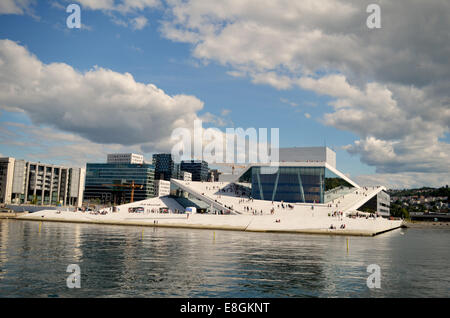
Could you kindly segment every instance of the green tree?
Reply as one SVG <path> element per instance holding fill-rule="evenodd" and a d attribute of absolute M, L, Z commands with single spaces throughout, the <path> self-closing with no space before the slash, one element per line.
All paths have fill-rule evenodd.
<path fill-rule="evenodd" d="M 401 210 L 401 214 L 400 218 L 401 217 L 404 219 L 409 219 L 410 217 L 409 211 L 405 208 L 402 208 Z"/>

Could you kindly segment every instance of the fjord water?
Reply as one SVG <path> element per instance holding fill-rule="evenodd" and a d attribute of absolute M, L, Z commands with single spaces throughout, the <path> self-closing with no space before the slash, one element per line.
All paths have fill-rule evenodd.
<path fill-rule="evenodd" d="M 150 228 L 57 223 L 43 223 L 28 221 L 0 220 L 0 297 L 448 297 L 450 290 L 450 273 L 447 268 L 450 263 L 450 229 L 405 229 L 397 230 L 375 237 L 349 237 L 349 248 L 347 252 L 347 237 L 310 235 L 255 233 L 203 230 Z M 69 289 L 66 285 L 67 277 L 71 274 L 65 271 L 70 264 L 78 264 L 81 270 L 81 289 Z M 366 267 L 371 264 L 378 264 L 381 270 L 381 289 L 368 289 L 366 282 L 369 274 Z"/>

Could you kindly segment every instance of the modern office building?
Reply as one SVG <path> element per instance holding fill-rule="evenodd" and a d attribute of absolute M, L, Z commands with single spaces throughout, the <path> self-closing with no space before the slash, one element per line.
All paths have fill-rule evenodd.
<path fill-rule="evenodd" d="M 192 181 L 192 174 L 188 172 L 184 171 L 180 171 L 180 178 L 178 178 L 179 180 L 188 181 Z"/>
<path fill-rule="evenodd" d="M 88 163 L 86 166 L 86 178 L 84 196 L 86 202 L 102 204 L 119 204 L 131 201 L 132 194 L 133 192 L 133 201 L 138 201 L 147 199 L 155 196 L 154 181 L 154 166 L 150 164 L 114 163 Z M 132 188 L 134 182 L 134 192 Z"/>
<path fill-rule="evenodd" d="M 0 158 L 0 201 L 4 203 L 48 205 L 53 206 L 60 205 L 81 206 L 82 202 L 84 186 L 85 169 L 81 168 L 73 168 L 56 165 L 30 162 L 13 158 Z"/>
<path fill-rule="evenodd" d="M 108 154 L 107 157 L 107 163 L 111 163 L 113 164 L 117 163 L 134 164 L 143 164 L 144 162 L 144 158 L 142 155 L 131 153 L 127 154 Z"/>
<path fill-rule="evenodd" d="M 155 180 L 155 196 L 157 197 L 161 197 L 170 195 L 170 181 L 162 180 Z"/>
<path fill-rule="evenodd" d="M 200 160 L 186 160 L 181 162 L 181 171 L 185 171 L 191 173 L 192 175 L 192 181 L 207 181 L 208 179 L 209 173 L 208 164 L 206 161 Z"/>
<path fill-rule="evenodd" d="M 170 181 L 171 178 L 179 179 L 179 165 L 175 164 L 171 154 L 153 154 L 153 164 L 155 168 L 155 180 L 163 180 Z"/>

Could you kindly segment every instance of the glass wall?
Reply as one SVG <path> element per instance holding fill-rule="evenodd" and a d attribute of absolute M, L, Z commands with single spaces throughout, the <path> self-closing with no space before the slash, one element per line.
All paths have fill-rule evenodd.
<path fill-rule="evenodd" d="M 325 167 L 279 167 L 278 169 L 267 167 L 251 167 L 236 183 L 240 186 L 246 188 L 251 195 L 252 198 L 261 200 L 309 203 L 327 203 L 347 193 L 353 191 L 354 187 Z"/>
<path fill-rule="evenodd" d="M 133 181 L 137 185 L 143 185 L 142 189 L 138 188 L 134 189 L 134 201 L 139 201 L 154 197 L 154 166 L 147 164 L 88 164 L 86 170 L 86 176 L 84 198 L 86 201 L 97 202 L 103 204 L 115 203 L 116 204 L 130 202 L 131 198 L 131 188 L 118 186 L 113 185 L 131 185 Z"/>

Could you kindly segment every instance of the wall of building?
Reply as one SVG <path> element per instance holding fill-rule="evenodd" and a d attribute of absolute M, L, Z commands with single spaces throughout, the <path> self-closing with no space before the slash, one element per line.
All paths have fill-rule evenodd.
<path fill-rule="evenodd" d="M 184 171 L 188 172 L 192 174 L 192 181 L 207 181 L 208 179 L 209 173 L 208 164 L 206 161 L 194 160 L 187 160 L 181 162 L 181 170 Z"/>
<path fill-rule="evenodd" d="M 85 201 L 96 202 L 100 201 L 100 204 L 116 204 L 130 202 L 132 192 L 130 187 L 112 186 L 115 185 L 130 185 L 134 182 L 137 185 L 143 185 L 142 189 L 136 188 L 134 191 L 134 201 L 143 200 L 154 197 L 155 193 L 154 186 L 154 166 L 149 164 L 119 164 L 97 163 L 88 163 L 86 167 L 86 172 L 84 198 Z"/>
<path fill-rule="evenodd" d="M 42 163 L 30 162 L 23 160 L 18 160 L 10 158 L 14 164 L 9 164 L 7 188 L 8 203 L 19 204 L 33 204 L 53 206 L 59 205 L 81 205 L 82 199 L 82 193 L 84 185 L 84 169 L 78 168 L 71 168 Z M 0 166 L 4 166 L 5 158 L 0 158 L 3 162 Z"/>
<path fill-rule="evenodd" d="M 85 169 L 83 168 L 74 168 L 72 169 L 71 170 L 70 178 L 69 193 L 69 197 L 70 205 L 81 207 L 82 205 L 82 200 L 84 191 L 85 175 Z"/>
<path fill-rule="evenodd" d="M 184 181 L 192 181 L 192 174 L 188 172 L 184 171 L 181 171 L 180 174 L 180 179 Z"/>
<path fill-rule="evenodd" d="M 0 203 L 7 203 L 7 204 L 11 203 L 12 193 L 13 180 L 14 168 L 15 158 L 0 158 Z"/>
<path fill-rule="evenodd" d="M 171 184 L 170 186 L 170 181 L 162 180 L 155 180 L 155 196 L 159 197 L 166 196 L 170 195 L 170 190 Z"/>
<path fill-rule="evenodd" d="M 381 214 L 383 216 L 390 216 L 390 195 L 384 191 L 381 191 L 377 196 L 377 212 Z"/>
<path fill-rule="evenodd" d="M 170 181 L 171 178 L 178 178 L 177 171 L 175 168 L 175 164 L 172 158 L 172 154 L 154 154 L 153 157 L 153 164 L 155 168 L 155 180 L 163 180 Z"/>

